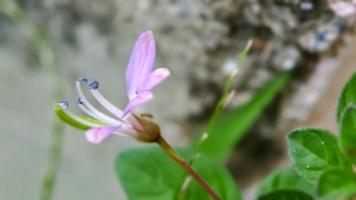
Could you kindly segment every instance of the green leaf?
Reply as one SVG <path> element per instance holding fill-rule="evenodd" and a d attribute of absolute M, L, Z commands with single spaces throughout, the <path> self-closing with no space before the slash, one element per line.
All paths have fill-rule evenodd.
<path fill-rule="evenodd" d="M 340 131 L 340 141 L 341 147 L 346 156 L 354 163 L 356 163 L 356 104 L 352 105 L 349 105 L 345 110 L 341 120 Z"/>
<path fill-rule="evenodd" d="M 338 147 L 336 139 L 329 131 L 320 129 L 307 128 L 305 129 L 298 129 L 294 131 L 288 135 L 288 145 L 290 154 L 292 159 L 294 163 L 294 167 L 297 173 L 302 177 L 309 183 L 315 185 L 323 171 L 331 168 L 339 166 L 344 167 L 349 167 L 347 161 L 345 160 Z"/>
<path fill-rule="evenodd" d="M 265 179 L 261 184 L 258 191 L 258 196 L 262 196 L 267 194 L 273 192 L 280 190 L 297 190 L 305 192 L 306 194 L 313 195 L 314 191 L 313 192 L 314 188 L 311 185 L 305 182 L 303 178 L 302 178 L 296 173 L 294 169 L 290 168 L 284 168 L 274 172 Z"/>
<path fill-rule="evenodd" d="M 241 196 L 237 189 L 237 187 L 233 179 L 230 174 L 223 165 L 205 157 L 197 160 L 194 164 L 194 166 L 197 170 L 200 175 L 208 182 L 211 187 L 215 188 L 221 199 L 228 200 L 240 200 Z M 186 194 L 184 200 L 197 200 L 210 199 L 206 192 L 193 180 L 190 184 Z"/>
<path fill-rule="evenodd" d="M 312 196 L 309 195 L 301 191 L 295 190 L 277 190 L 279 191 L 272 192 L 262 196 L 257 199 L 259 200 L 313 200 Z"/>
<path fill-rule="evenodd" d="M 185 175 L 185 172 L 174 162 L 159 148 L 154 147 L 152 148 L 146 148 L 129 150 L 122 153 L 118 156 L 116 163 L 116 171 L 127 194 L 129 200 L 174 200 L 178 198 Z M 231 177 L 223 166 L 206 158 L 197 160 L 194 167 L 197 171 L 220 196 L 225 200 L 240 200 L 240 195 Z M 206 193 L 193 180 L 186 193 L 186 199 L 190 200 L 201 199 L 209 199 Z M 189 154 L 186 150 L 178 152 L 186 158 L 187 158 Z"/>
<path fill-rule="evenodd" d="M 352 171 L 344 169 L 332 169 L 325 171 L 321 176 L 318 185 L 317 189 L 319 194 L 322 198 L 323 199 L 328 199 L 332 200 L 337 199 L 348 199 L 349 197 L 356 196 L 356 178 Z"/>
<path fill-rule="evenodd" d="M 350 104 L 356 104 L 356 73 L 353 73 L 352 77 L 350 78 L 344 87 L 339 98 L 337 109 L 337 120 L 339 123 L 341 119 L 346 107 Z"/>
<path fill-rule="evenodd" d="M 217 158 L 221 158 L 226 156 L 233 147 L 244 135 L 257 119 L 259 115 L 263 112 L 264 108 L 268 105 L 288 81 L 290 78 L 290 73 L 282 73 L 276 77 L 263 88 L 257 92 L 253 98 L 249 102 L 226 113 L 221 115 L 217 120 L 212 126 L 208 128 L 209 136 L 204 142 L 201 146 L 201 151 L 210 156 Z"/>
<path fill-rule="evenodd" d="M 116 163 L 116 170 L 129 200 L 166 200 L 175 199 L 184 178 L 184 171 L 175 163 L 167 157 L 161 149 L 157 148 L 145 148 L 141 149 L 134 149 L 123 152 L 118 157 Z"/>

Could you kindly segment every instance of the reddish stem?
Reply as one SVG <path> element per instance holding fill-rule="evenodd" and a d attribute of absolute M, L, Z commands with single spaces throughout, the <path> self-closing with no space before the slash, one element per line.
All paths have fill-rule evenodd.
<path fill-rule="evenodd" d="M 183 160 L 167 142 L 160 136 L 156 141 L 157 143 L 169 156 L 171 158 L 175 161 L 187 172 L 191 175 L 193 179 L 195 179 L 198 184 L 211 196 L 213 200 L 220 200 L 219 196 L 215 193 L 215 192 L 207 183 L 203 178 L 199 176 L 191 166 Z"/>

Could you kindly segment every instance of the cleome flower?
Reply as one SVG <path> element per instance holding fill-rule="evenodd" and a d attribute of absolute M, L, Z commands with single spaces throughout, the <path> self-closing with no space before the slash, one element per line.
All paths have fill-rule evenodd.
<path fill-rule="evenodd" d="M 68 110 L 69 105 L 67 101 L 61 101 L 55 105 L 54 109 L 58 117 L 68 124 L 86 131 L 85 135 L 88 141 L 94 143 L 100 143 L 112 134 L 128 136 L 133 137 L 141 141 L 148 142 L 154 142 L 160 134 L 159 126 L 148 117 L 139 114 L 136 110 L 137 107 L 153 98 L 152 89 L 171 74 L 167 68 L 153 68 L 155 62 L 156 52 L 156 46 L 152 31 L 146 31 L 139 36 L 132 51 L 130 59 L 127 67 L 126 76 L 126 85 L 129 102 L 123 110 L 118 108 L 104 97 L 99 90 L 99 81 L 81 77 L 76 82 L 76 87 L 78 94 L 78 107 L 87 115 L 78 115 Z M 91 94 L 101 106 L 107 110 L 110 115 L 102 112 L 91 104 L 84 94 L 83 90 L 83 86 L 87 88 Z"/>
<path fill-rule="evenodd" d="M 333 0 L 329 2 L 329 5 L 331 9 L 337 16 L 342 17 L 347 17 L 356 13 L 356 0 L 348 1 L 337 0 Z"/>

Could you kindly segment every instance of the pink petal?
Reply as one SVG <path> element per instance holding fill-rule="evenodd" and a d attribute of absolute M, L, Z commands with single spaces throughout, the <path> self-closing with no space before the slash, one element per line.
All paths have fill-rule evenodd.
<path fill-rule="evenodd" d="M 352 3 L 348 2 L 337 1 L 339 2 L 334 2 L 330 3 L 330 7 L 335 13 L 337 15 L 341 17 L 345 17 L 354 14 L 356 12 L 356 8 L 355 7 Z"/>
<path fill-rule="evenodd" d="M 131 101 L 136 95 L 138 91 L 139 86 L 141 86 L 148 78 L 153 69 L 154 64 L 156 55 L 156 47 L 155 42 L 152 31 L 146 31 L 141 34 L 138 38 L 132 51 L 130 59 L 127 67 L 126 76 L 126 81 L 128 96 Z"/>
<path fill-rule="evenodd" d="M 122 116 L 125 116 L 135 108 L 140 105 L 148 101 L 153 98 L 153 96 L 152 92 L 148 91 L 145 91 L 138 94 L 131 100 L 130 101 L 126 107 L 124 111 L 124 115 Z"/>
<path fill-rule="evenodd" d="M 124 136 L 128 136 L 135 137 L 133 136 L 137 135 L 137 131 L 132 127 L 132 124 L 128 125 L 127 124 L 123 124 L 121 125 L 116 127 L 114 132 L 112 133 L 114 134 Z M 131 117 L 130 114 L 129 116 Z M 130 122 L 131 124 L 131 121 Z"/>
<path fill-rule="evenodd" d="M 170 71 L 166 68 L 157 68 L 151 73 L 149 77 L 143 85 L 140 91 L 138 92 L 148 91 L 155 87 L 157 85 L 165 79 L 170 75 Z"/>
<path fill-rule="evenodd" d="M 106 139 L 116 128 L 114 127 L 94 127 L 96 128 L 92 128 L 86 131 L 85 135 L 87 140 L 92 143 L 99 143 Z"/>

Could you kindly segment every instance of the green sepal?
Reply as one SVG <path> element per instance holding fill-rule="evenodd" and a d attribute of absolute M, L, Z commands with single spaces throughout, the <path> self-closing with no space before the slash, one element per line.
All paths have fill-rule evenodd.
<path fill-rule="evenodd" d="M 64 112 L 62 107 L 58 104 L 55 104 L 54 106 L 54 110 L 58 118 L 62 120 L 64 122 L 76 128 L 83 130 L 87 130 L 91 128 L 91 127 L 81 123 L 71 117 L 65 112 Z M 80 118 L 89 122 L 94 123 L 99 125 L 103 125 L 105 124 L 101 122 L 92 118 L 86 117 L 87 116 L 78 115 Z"/>

